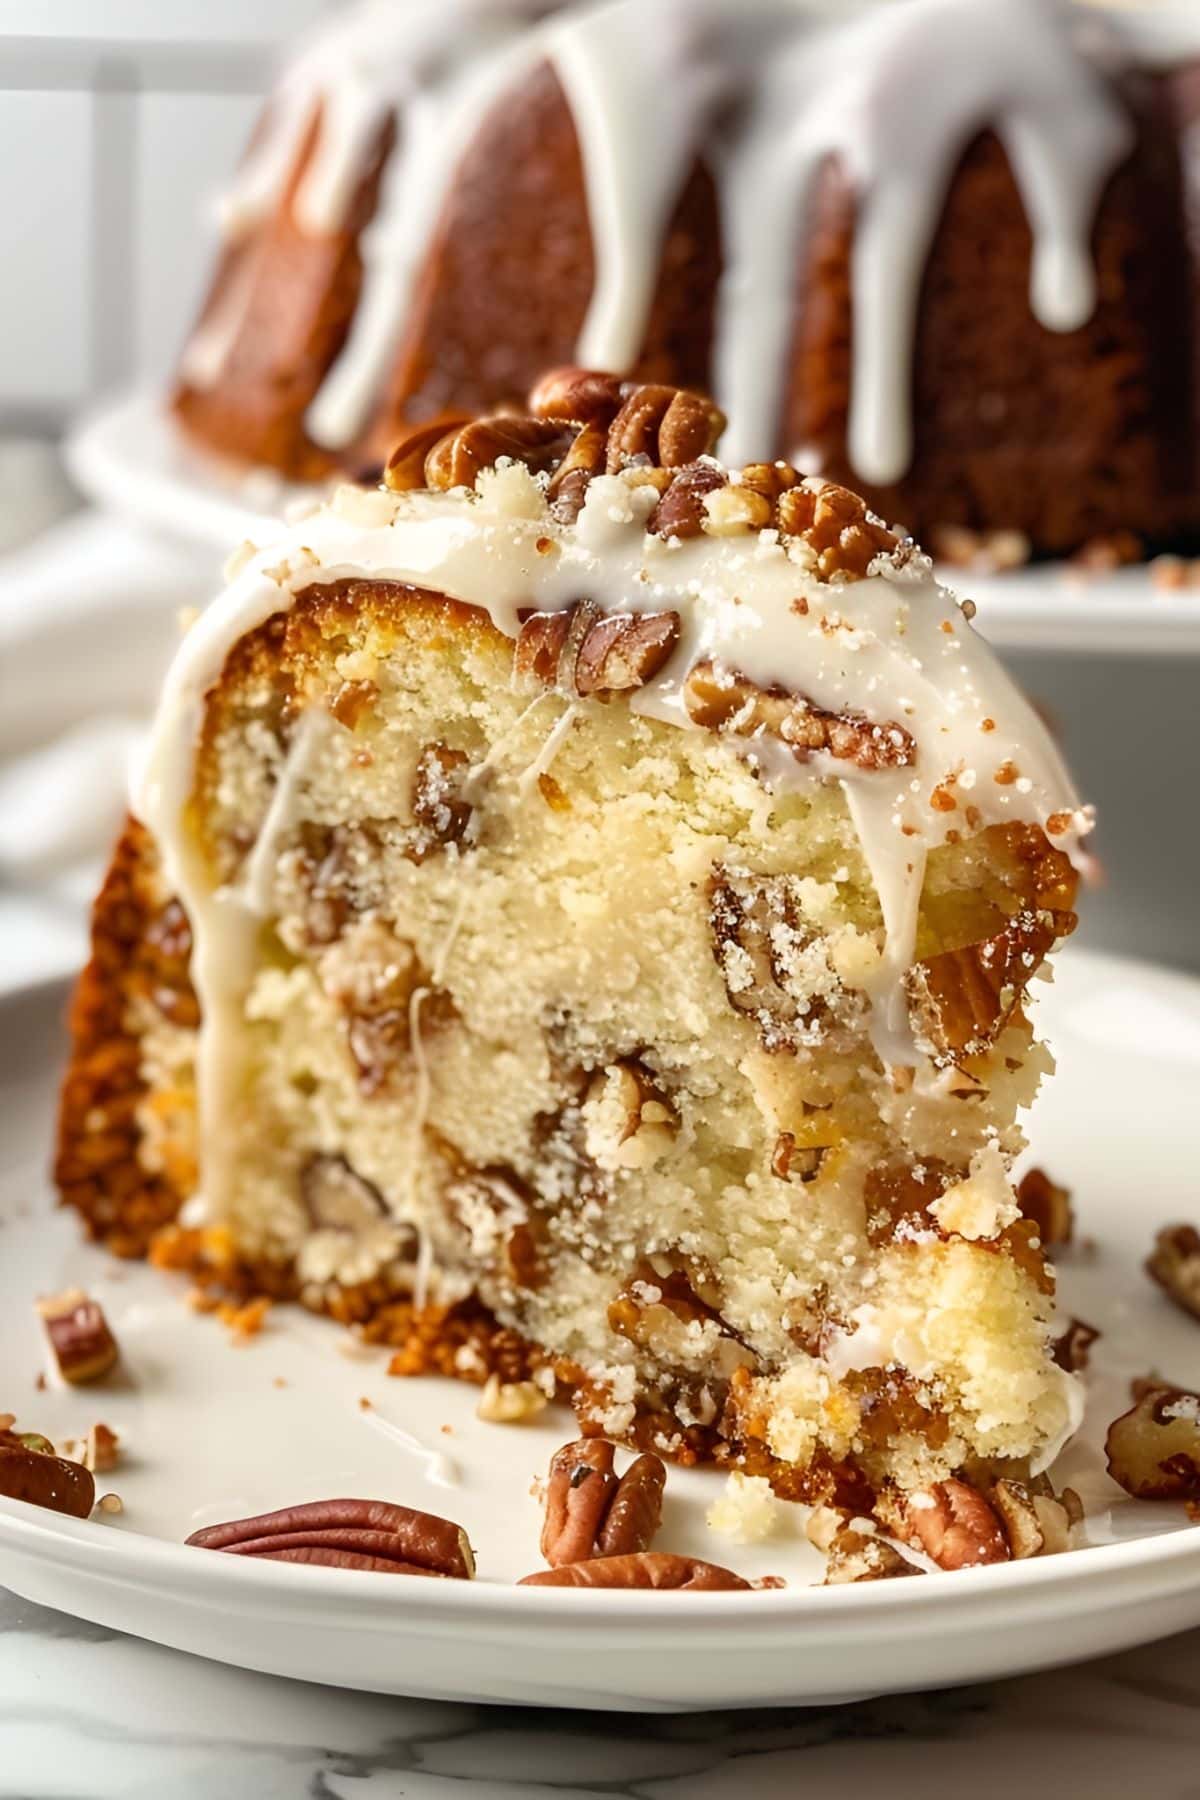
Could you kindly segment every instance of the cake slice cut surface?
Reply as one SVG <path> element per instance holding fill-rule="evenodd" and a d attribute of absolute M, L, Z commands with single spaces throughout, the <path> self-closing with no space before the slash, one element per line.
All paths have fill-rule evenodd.
<path fill-rule="evenodd" d="M 355 1321 L 404 1320 L 440 1367 L 473 1376 L 508 1367 L 569 1388 L 587 1426 L 686 1458 L 712 1455 L 769 1477 L 782 1493 L 877 1507 L 959 1471 L 1040 1469 L 1078 1419 L 1077 1392 L 1048 1349 L 1053 1277 L 1008 1180 L 1023 1108 L 1052 1062 L 1026 1014 L 1027 989 L 1053 944 L 1073 928 L 1076 869 L 1088 824 L 1053 742 L 919 552 L 846 490 L 771 463 L 729 472 L 710 455 L 720 418 L 699 396 L 570 369 L 540 384 L 529 412 L 416 433 L 397 448 L 384 490 L 347 489 L 246 563 L 188 635 L 166 684 L 138 810 L 96 917 L 96 954 L 76 1004 L 76 1054 L 64 1095 L 59 1181 L 96 1231 L 131 1249 L 183 1201 L 187 1243 L 211 1272 Z M 462 1324 L 487 1312 L 490 1353 Z"/>

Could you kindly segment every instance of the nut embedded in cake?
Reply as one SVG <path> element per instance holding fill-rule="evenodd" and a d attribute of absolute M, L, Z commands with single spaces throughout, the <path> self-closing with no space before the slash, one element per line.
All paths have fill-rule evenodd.
<path fill-rule="evenodd" d="M 248 563 L 190 631 L 166 682 L 142 799 L 96 909 L 93 960 L 80 985 L 61 1125 L 59 1182 L 95 1232 L 127 1250 L 186 1200 L 189 1237 L 163 1256 L 351 1320 L 420 1320 L 438 1367 L 564 1384 L 587 1430 L 675 1457 L 717 1456 L 795 1497 L 828 1498 L 895 1519 L 906 1495 L 984 1473 L 1022 1479 L 1042 1466 L 1077 1420 L 1076 1383 L 1054 1360 L 1051 1269 L 1007 1175 L 1022 1139 L 1016 1118 L 1050 1064 L 1025 1008 L 1029 980 L 1074 922 L 1075 864 L 1088 822 L 1050 737 L 916 548 L 847 491 L 778 463 L 728 470 L 711 453 L 720 415 L 700 399 L 575 370 L 539 385 L 528 416 L 456 425 L 393 458 L 393 489 L 348 488 Z M 570 506 L 558 505 L 566 466 L 579 474 Z"/>

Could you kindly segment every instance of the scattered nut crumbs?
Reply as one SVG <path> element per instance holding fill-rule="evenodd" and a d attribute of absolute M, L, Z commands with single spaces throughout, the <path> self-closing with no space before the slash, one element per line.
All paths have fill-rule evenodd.
<path fill-rule="evenodd" d="M 103 1495 L 98 1499 L 97 1504 L 98 1509 L 106 1514 L 115 1515 L 123 1513 L 124 1505 L 119 1495 L 110 1492 Z"/>
<path fill-rule="evenodd" d="M 777 1498 L 765 1477 L 749 1475 L 735 1470 L 729 1476 L 723 1491 L 707 1510 L 706 1521 L 709 1528 L 730 1537 L 736 1542 L 745 1544 L 763 1541 L 774 1535 L 779 1525 L 783 1503 Z"/>
<path fill-rule="evenodd" d="M 538 1415 L 548 1404 L 547 1397 L 540 1387 L 530 1380 L 502 1383 L 497 1373 L 493 1373 L 488 1378 L 482 1390 L 476 1410 L 477 1417 L 487 1422 L 514 1424 L 527 1422 Z"/>
<path fill-rule="evenodd" d="M 234 1344 L 239 1345 L 260 1334 L 272 1304 L 268 1296 L 259 1296 L 242 1304 L 231 1301 L 221 1301 L 216 1308 L 217 1316 L 230 1330 Z"/>
<path fill-rule="evenodd" d="M 373 1410 L 373 1403 L 368 1396 L 360 1396 L 358 1403 L 360 1410 L 365 1411 Z"/>

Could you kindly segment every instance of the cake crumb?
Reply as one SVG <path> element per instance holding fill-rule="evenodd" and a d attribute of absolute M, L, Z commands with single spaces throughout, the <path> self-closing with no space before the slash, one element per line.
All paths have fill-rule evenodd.
<path fill-rule="evenodd" d="M 709 1528 L 728 1536 L 738 1543 L 746 1544 L 763 1541 L 772 1536 L 777 1529 L 782 1505 L 765 1477 L 747 1475 L 735 1470 L 728 1478 L 722 1493 L 709 1508 L 705 1518 Z"/>

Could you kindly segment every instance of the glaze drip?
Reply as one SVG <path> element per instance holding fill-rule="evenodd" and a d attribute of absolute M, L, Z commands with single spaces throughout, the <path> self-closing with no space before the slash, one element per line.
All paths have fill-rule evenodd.
<path fill-rule="evenodd" d="M 350 335 L 308 411 L 310 435 L 330 450 L 347 447 L 364 427 L 404 333 L 415 277 L 433 240 L 455 170 L 486 110 L 507 94 L 518 104 L 521 78 L 540 60 L 554 66 L 574 116 L 583 160 L 597 275 L 576 353 L 580 363 L 628 370 L 645 340 L 666 223 L 701 148 L 717 178 L 727 263 L 718 302 L 713 386 L 730 418 L 727 451 L 735 462 L 774 442 L 791 345 L 798 250 L 814 180 L 827 159 L 840 160 L 858 195 L 848 457 L 864 482 L 899 480 L 912 460 L 911 361 L 920 286 L 947 186 L 970 139 L 989 126 L 1004 143 L 1031 225 L 1030 310 L 1047 329 L 1067 333 L 1087 321 L 1095 303 L 1090 237 L 1099 196 L 1131 145 L 1132 126 L 1107 77 L 1125 66 L 1163 67 L 1200 53 L 1200 18 L 1194 9 L 1157 8 L 1153 17 L 1050 0 L 915 0 L 847 18 L 808 0 L 619 0 L 555 9 L 550 0 L 454 0 L 416 15 L 385 0 L 369 0 L 311 41 L 286 75 L 262 131 L 221 206 L 229 238 L 242 239 L 280 203 L 306 135 L 319 115 L 319 138 L 295 197 L 296 222 L 315 234 L 335 231 L 346 214 L 368 147 L 392 117 L 398 130 L 376 218 L 363 238 L 364 287 Z M 219 380 L 252 292 L 252 269 L 238 267 L 188 345 L 182 371 L 199 388 Z"/>

